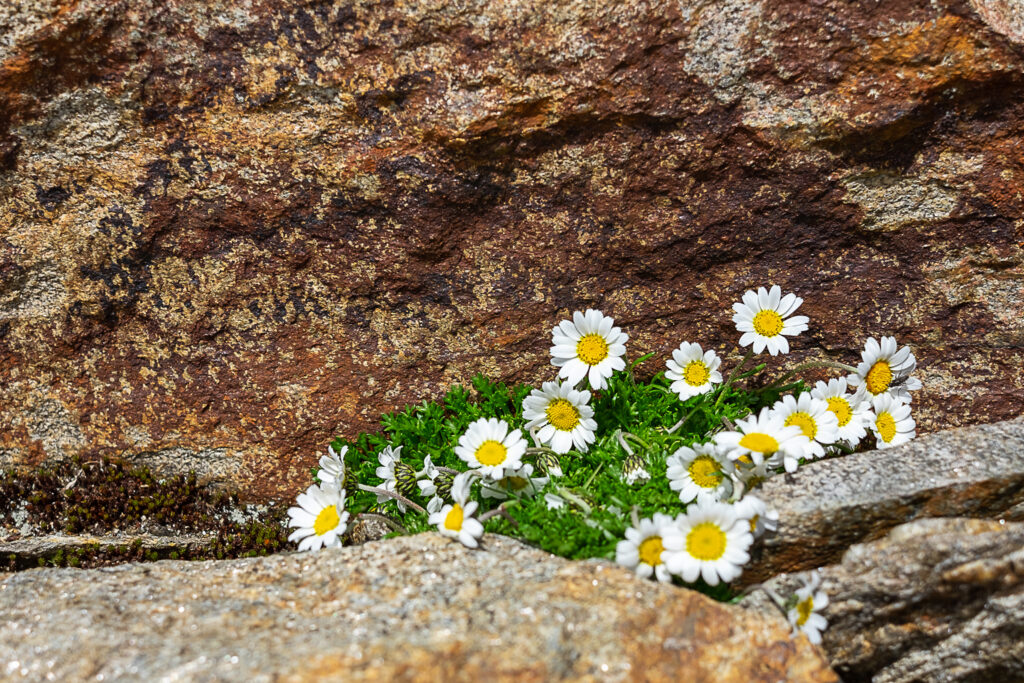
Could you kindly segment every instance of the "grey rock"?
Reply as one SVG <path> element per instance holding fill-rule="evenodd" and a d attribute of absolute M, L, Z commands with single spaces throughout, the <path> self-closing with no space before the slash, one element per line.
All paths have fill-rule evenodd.
<path fill-rule="evenodd" d="M 974 519 L 926 519 L 899 526 L 882 539 L 850 548 L 840 564 L 823 568 L 821 586 L 831 601 L 824 613 L 829 622 L 822 644 L 835 668 L 845 681 L 961 683 L 1024 681 L 1024 524 Z M 801 585 L 806 576 L 787 574 L 770 579 L 764 586 L 784 599 Z M 757 590 L 740 605 L 769 614 L 779 614 L 764 590 Z"/>
<path fill-rule="evenodd" d="M 779 532 L 766 538 L 741 578 L 746 584 L 759 582 L 781 572 L 796 571 L 836 563 L 847 548 L 858 542 L 880 538 L 891 528 L 914 519 L 957 516 L 1024 521 L 1024 417 L 1000 423 L 957 429 L 924 436 L 898 448 L 871 451 L 807 464 L 792 476 L 779 476 L 768 481 L 758 494 L 779 511 Z"/>
<path fill-rule="evenodd" d="M 9 558 L 13 555 L 19 566 L 25 562 L 50 557 L 58 551 L 92 551 L 107 547 L 131 546 L 140 543 L 142 550 L 164 552 L 194 548 L 209 544 L 214 537 L 200 535 L 166 536 L 147 534 L 117 534 L 97 536 L 93 535 L 57 535 L 31 536 L 0 543 L 0 558 Z"/>
<path fill-rule="evenodd" d="M 216 562 L 169 561 L 96 570 L 38 569 L 0 577 L 0 675 L 67 681 L 121 680 L 286 681 L 335 680 L 677 680 L 682 673 L 692 680 L 738 681 L 837 681 L 818 650 L 802 640 L 793 640 L 778 620 L 712 601 L 693 591 L 642 580 L 621 568 L 604 562 L 569 562 L 500 536 L 486 536 L 484 551 L 472 551 L 435 533 L 318 552 Z"/>

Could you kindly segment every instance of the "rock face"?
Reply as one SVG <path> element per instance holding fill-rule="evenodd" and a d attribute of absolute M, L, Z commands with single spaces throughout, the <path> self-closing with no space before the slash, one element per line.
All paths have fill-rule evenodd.
<path fill-rule="evenodd" d="M 851 548 L 840 564 L 823 569 L 822 589 L 829 595 L 830 604 L 824 614 L 830 622 L 822 643 L 833 665 L 844 681 L 964 683 L 1024 680 L 1024 524 L 975 519 L 927 519 L 900 526 L 883 539 Z M 782 575 L 766 585 L 784 598 L 802 584 L 800 576 Z M 770 613 L 777 613 L 760 590 L 741 604 Z"/>
<path fill-rule="evenodd" d="M 809 569 L 838 562 L 844 551 L 855 543 L 881 537 L 894 527 L 917 518 L 970 516 L 1024 522 L 1024 417 L 1008 422 L 951 430 L 919 438 L 898 448 L 860 453 L 805 465 L 792 477 L 778 476 L 767 481 L 758 494 L 780 513 L 778 533 L 766 535 L 740 580 L 748 584 L 763 581 L 779 573 Z"/>
<path fill-rule="evenodd" d="M 697 593 L 641 580 L 619 567 L 597 562 L 571 563 L 498 536 L 487 536 L 487 551 L 474 552 L 436 534 L 425 534 L 335 551 L 224 562 L 163 562 L 101 570 L 33 570 L 0 579 L 0 670 L 38 680 L 51 673 L 60 681 L 79 681 L 117 678 L 238 681 L 384 680 L 677 680 L 682 671 L 690 681 L 838 681 L 816 650 L 804 640 L 792 640 L 781 622 L 714 602 Z"/>
<path fill-rule="evenodd" d="M 0 9 L 0 465 L 66 457 L 115 455 L 242 486 L 255 499 L 294 493 L 330 437 L 373 427 L 381 411 L 428 397 L 476 372 L 531 382 L 549 378 L 547 330 L 574 309 L 598 306 L 629 329 L 634 357 L 650 349 L 661 354 L 640 370 L 654 372 L 682 339 L 730 350 L 737 339 L 728 308 L 747 288 L 775 282 L 804 296 L 813 328 L 796 342 L 796 358 L 826 352 L 852 362 L 867 335 L 893 334 L 916 348 L 926 388 L 915 403 L 920 430 L 1013 417 L 1024 411 L 1022 284 L 1024 64 L 1017 0 L 897 0 L 870 2 L 782 0 L 558 2 L 279 0 L 23 0 Z"/>

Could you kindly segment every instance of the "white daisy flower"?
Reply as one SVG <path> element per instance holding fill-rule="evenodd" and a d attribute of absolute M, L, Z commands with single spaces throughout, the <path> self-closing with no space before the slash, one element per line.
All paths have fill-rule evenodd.
<path fill-rule="evenodd" d="M 289 520 L 288 527 L 298 527 L 289 535 L 288 540 L 294 542 L 299 540 L 299 551 L 318 550 L 322 547 L 341 546 L 341 536 L 346 532 L 349 513 L 344 510 L 345 502 L 345 491 L 335 484 L 328 484 L 321 486 L 314 484 L 297 496 L 298 507 L 293 507 L 288 510 Z"/>
<path fill-rule="evenodd" d="M 674 520 L 667 515 L 655 513 L 651 519 L 640 519 L 638 527 L 625 529 L 625 540 L 619 541 L 616 547 L 616 562 L 635 571 L 639 577 L 648 578 L 654 575 L 658 581 L 667 582 L 671 581 L 671 574 L 665 561 L 670 555 L 683 549 L 684 539 Z"/>
<path fill-rule="evenodd" d="M 732 319 L 738 330 L 743 333 L 739 343 L 744 347 L 753 344 L 753 352 L 759 354 L 766 349 L 772 355 L 789 353 L 789 345 L 786 336 L 794 336 L 807 329 L 808 318 L 804 316 L 789 317 L 804 301 L 792 293 L 782 296 L 780 287 L 776 285 L 767 290 L 761 286 L 756 293 L 750 289 L 742 296 L 742 303 L 735 303 L 732 309 L 736 312 Z"/>
<path fill-rule="evenodd" d="M 614 325 L 614 319 L 594 309 L 587 309 L 586 313 L 574 312 L 572 321 L 564 320 L 552 330 L 551 364 L 560 368 L 559 377 L 566 379 L 570 385 L 575 386 L 585 377 L 589 377 L 589 385 L 593 390 L 607 388 L 607 380 L 615 370 L 624 370 L 625 344 L 629 337 Z"/>
<path fill-rule="evenodd" d="M 793 629 L 792 636 L 796 637 L 801 630 L 813 644 L 820 644 L 822 639 L 821 634 L 827 627 L 828 623 L 825 617 L 818 613 L 826 608 L 829 603 L 827 595 L 822 591 L 817 590 L 820 585 L 821 579 L 820 572 L 816 571 L 811 574 L 811 578 L 805 585 L 796 591 L 796 604 L 792 609 L 788 610 L 787 617 Z"/>
<path fill-rule="evenodd" d="M 734 462 L 736 475 L 744 484 L 746 489 L 748 490 L 756 487 L 773 476 L 774 472 L 773 468 L 768 460 L 756 465 L 748 453 L 738 457 Z"/>
<path fill-rule="evenodd" d="M 718 369 L 722 361 L 713 350 L 703 351 L 701 345 L 684 341 L 666 362 L 668 369 L 665 374 L 666 378 L 673 381 L 670 388 L 684 401 L 694 396 L 713 391 L 713 385 L 724 381 Z"/>
<path fill-rule="evenodd" d="M 452 487 L 452 504 L 444 505 L 441 509 L 431 513 L 428 519 L 428 523 L 437 525 L 438 531 L 445 536 L 458 539 L 463 545 L 475 549 L 478 545 L 478 539 L 483 535 L 483 526 L 479 520 L 472 518 L 478 507 L 478 502 L 469 501 L 470 485 L 475 472 L 464 472 L 455 477 Z"/>
<path fill-rule="evenodd" d="M 867 392 L 862 386 L 853 394 L 848 393 L 848 387 L 846 378 L 833 378 L 827 382 L 819 381 L 811 391 L 812 397 L 826 401 L 828 408 L 837 418 L 837 440 L 856 446 L 866 436 L 867 416 L 869 405 L 865 398 Z"/>
<path fill-rule="evenodd" d="M 732 505 L 706 499 L 698 499 L 695 505 L 690 505 L 685 513 L 678 516 L 675 521 L 682 534 L 684 542 L 681 549 L 669 555 L 666 561 L 670 572 L 681 576 L 685 582 L 694 583 L 700 575 L 708 585 L 732 581 L 741 574 L 743 565 L 751 559 L 748 552 L 753 540 L 747 520 L 738 517 Z"/>
<path fill-rule="evenodd" d="M 774 532 L 778 530 L 778 512 L 774 509 L 770 509 L 764 501 L 756 496 L 748 493 L 739 501 L 734 504 L 737 516 L 748 521 L 751 534 L 755 539 L 761 537 L 768 531 Z"/>
<path fill-rule="evenodd" d="M 534 495 L 549 482 L 549 477 L 532 477 L 535 468 L 530 464 L 525 464 L 517 470 L 506 470 L 504 477 L 491 481 L 483 481 L 480 485 L 481 497 L 486 498 L 492 498 L 500 500 L 505 500 L 511 496 L 522 497 L 529 497 Z"/>
<path fill-rule="evenodd" d="M 597 424 L 593 418 L 594 412 L 589 403 L 591 396 L 589 391 L 575 389 L 572 383 L 545 382 L 540 390 L 535 389 L 522 401 L 523 417 L 526 422 L 525 428 L 532 433 L 536 429 L 536 439 L 540 445 L 547 445 L 558 454 L 566 453 L 573 448 L 582 453 L 587 452 L 590 443 L 594 443 Z"/>
<path fill-rule="evenodd" d="M 870 398 L 886 393 L 905 402 L 911 402 L 911 391 L 920 389 L 922 385 L 919 380 L 910 376 L 916 368 L 916 361 L 908 346 L 898 347 L 895 337 L 881 337 L 880 342 L 869 336 L 862 354 L 862 362 L 858 364 L 856 373 L 848 376 L 849 385 L 854 388 L 863 386 Z"/>
<path fill-rule="evenodd" d="M 328 453 L 320 457 L 319 464 L 319 469 L 317 476 L 323 484 L 337 483 L 340 488 L 344 488 L 345 478 L 345 472 L 344 459 L 347 453 L 348 447 L 344 445 L 340 451 L 335 451 L 329 444 L 327 448 Z"/>
<path fill-rule="evenodd" d="M 835 414 L 828 410 L 828 404 L 824 400 L 812 397 L 810 393 L 804 392 L 797 397 L 786 395 L 772 407 L 773 412 L 782 419 L 785 426 L 795 425 L 801 428 L 803 434 L 808 440 L 805 450 L 808 456 L 820 458 L 825 456 L 824 446 L 831 445 L 837 440 L 838 420 Z"/>
<path fill-rule="evenodd" d="M 730 475 L 735 469 L 731 461 L 722 456 L 718 448 L 712 443 L 696 444 L 693 448 L 682 446 L 668 458 L 666 475 L 670 482 L 670 488 L 679 493 L 680 502 L 688 503 L 698 498 L 721 500 L 731 495 L 732 483 Z"/>
<path fill-rule="evenodd" d="M 470 424 L 459 440 L 454 450 L 456 455 L 481 475 L 497 479 L 503 477 L 506 469 L 519 469 L 522 464 L 521 459 L 525 453 L 527 444 L 520 429 L 511 430 L 509 425 L 505 421 L 494 418 L 481 418 Z"/>
<path fill-rule="evenodd" d="M 805 457 L 809 442 L 800 427 L 795 425 L 785 426 L 781 418 L 767 408 L 763 408 L 758 416 L 753 416 L 736 421 L 737 431 L 721 432 L 715 435 L 714 441 L 725 453 L 730 460 L 735 461 L 748 455 L 756 467 L 768 461 L 770 466 L 775 466 L 780 459 L 789 473 L 795 471 L 800 457 Z"/>
<path fill-rule="evenodd" d="M 910 405 L 899 400 L 888 394 L 883 394 L 873 397 L 869 417 L 869 424 L 876 437 L 877 448 L 887 448 L 897 446 L 909 441 L 916 437 L 916 424 L 912 418 Z"/>

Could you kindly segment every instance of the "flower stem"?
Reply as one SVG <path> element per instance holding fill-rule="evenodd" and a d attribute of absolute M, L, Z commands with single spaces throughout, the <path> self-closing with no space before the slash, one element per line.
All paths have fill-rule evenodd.
<path fill-rule="evenodd" d="M 386 516 L 374 513 L 364 512 L 358 515 L 359 518 L 369 518 L 378 520 L 384 523 L 393 530 L 406 535 L 410 532 L 402 525 Z"/>
<path fill-rule="evenodd" d="M 358 484 L 359 490 L 369 492 L 381 496 L 387 497 L 401 502 L 406 505 L 423 514 L 428 514 L 424 508 L 398 493 L 381 488 L 368 486 L 363 484 Z"/>
<path fill-rule="evenodd" d="M 558 486 L 556 489 L 557 494 L 576 505 L 583 511 L 585 515 L 589 515 L 591 512 L 591 507 L 581 498 L 564 487 Z"/>
<path fill-rule="evenodd" d="M 623 436 L 622 430 L 616 430 L 614 436 L 617 441 L 622 448 L 627 454 L 627 455 L 631 456 L 635 453 L 630 447 L 625 440 Z"/>
<path fill-rule="evenodd" d="M 753 350 L 749 350 L 744 356 L 739 365 L 734 368 L 722 386 L 718 397 L 713 407 L 716 408 L 720 405 L 733 381 L 737 378 L 736 377 L 749 360 L 754 356 Z"/>
<path fill-rule="evenodd" d="M 809 361 L 798 365 L 777 380 L 771 383 L 762 390 L 772 389 L 783 384 L 789 379 L 799 372 L 809 369 L 820 368 L 830 368 L 844 370 L 855 373 L 857 372 L 857 368 L 840 362 L 829 360 L 820 360 L 818 361 Z"/>
<path fill-rule="evenodd" d="M 514 524 L 518 525 L 518 522 L 507 513 L 507 508 L 514 505 L 518 504 L 518 501 L 506 501 L 496 508 L 485 513 L 479 516 L 478 521 L 484 523 L 496 516 L 501 516 Z"/>

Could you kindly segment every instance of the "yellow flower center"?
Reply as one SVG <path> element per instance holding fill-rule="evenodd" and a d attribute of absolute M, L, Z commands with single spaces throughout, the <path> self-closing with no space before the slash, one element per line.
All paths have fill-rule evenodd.
<path fill-rule="evenodd" d="M 639 556 L 641 562 L 651 566 L 656 566 L 662 563 L 661 556 L 664 549 L 661 536 L 650 536 L 640 543 L 639 550 Z"/>
<path fill-rule="evenodd" d="M 747 449 L 765 454 L 771 454 L 776 452 L 779 447 L 778 441 L 770 435 L 762 433 L 751 433 L 745 435 L 739 442 L 739 446 Z"/>
<path fill-rule="evenodd" d="M 773 337 L 780 334 L 784 326 L 783 318 L 774 310 L 760 310 L 754 317 L 752 322 L 755 332 L 766 337 Z"/>
<path fill-rule="evenodd" d="M 314 521 L 314 531 L 316 535 L 321 536 L 334 529 L 340 524 L 340 520 L 336 506 L 331 505 L 321 510 Z"/>
<path fill-rule="evenodd" d="M 880 360 L 871 367 L 865 378 L 865 384 L 867 391 L 874 395 L 880 394 L 887 390 L 893 379 L 893 373 L 887 361 Z"/>
<path fill-rule="evenodd" d="M 750 530 L 752 534 L 756 534 L 757 527 L 759 520 L 759 514 L 755 514 L 750 520 Z"/>
<path fill-rule="evenodd" d="M 708 382 L 710 372 L 705 364 L 699 360 L 694 360 L 687 364 L 683 373 L 683 378 L 685 382 L 691 386 L 697 387 L 702 386 Z"/>
<path fill-rule="evenodd" d="M 462 527 L 464 518 L 462 506 L 457 503 L 456 502 L 446 516 L 444 522 L 444 527 L 449 530 L 454 531 L 460 531 Z"/>
<path fill-rule="evenodd" d="M 887 443 L 891 442 L 895 436 L 897 431 L 895 421 L 892 415 L 887 412 L 883 412 L 876 417 L 876 427 L 883 441 Z"/>
<path fill-rule="evenodd" d="M 608 356 L 609 348 L 607 343 L 601 335 L 592 333 L 584 336 L 578 342 L 576 348 L 577 357 L 584 363 L 591 366 L 597 365 Z"/>
<path fill-rule="evenodd" d="M 497 441 L 493 440 L 485 440 L 478 448 L 475 454 L 476 458 L 482 465 L 489 466 L 494 466 L 499 465 L 505 461 L 507 456 L 507 450 L 504 445 Z"/>
<path fill-rule="evenodd" d="M 719 463 L 711 457 L 707 455 L 700 455 L 689 465 L 688 472 L 692 481 L 698 486 L 709 489 L 716 488 L 722 482 L 723 476 Z"/>
<path fill-rule="evenodd" d="M 813 610 L 813 596 L 809 596 L 805 599 L 797 604 L 796 608 L 798 616 L 797 621 L 797 626 L 802 626 L 805 624 Z"/>
<path fill-rule="evenodd" d="M 722 557 L 726 548 L 727 538 L 725 532 L 716 524 L 712 522 L 703 522 L 694 526 L 687 536 L 686 541 L 687 552 L 696 559 L 704 561 L 714 561 Z"/>
<path fill-rule="evenodd" d="M 828 410 L 834 413 L 837 418 L 839 427 L 844 427 L 851 421 L 853 413 L 848 401 L 841 397 L 830 397 L 828 400 Z"/>
<path fill-rule="evenodd" d="M 580 423 L 580 414 L 576 407 L 568 400 L 559 398 L 550 402 L 545 410 L 548 422 L 557 429 L 564 431 L 571 431 Z"/>
<path fill-rule="evenodd" d="M 809 439 L 814 439 L 817 431 L 817 425 L 814 419 L 807 413 L 802 411 L 798 411 L 791 414 L 783 423 L 787 426 L 796 425 L 800 427 L 804 435 Z"/>

